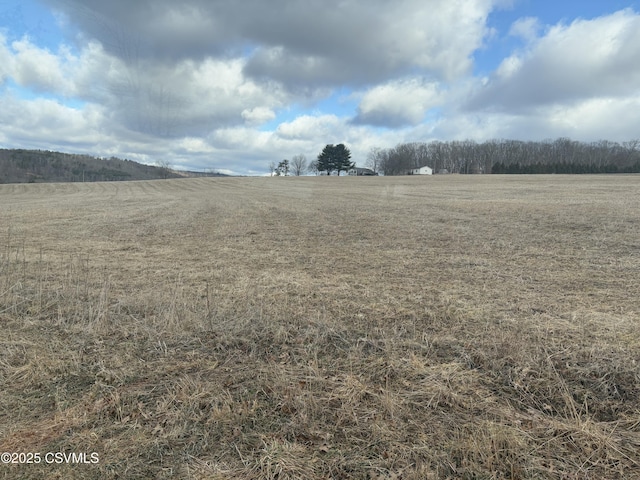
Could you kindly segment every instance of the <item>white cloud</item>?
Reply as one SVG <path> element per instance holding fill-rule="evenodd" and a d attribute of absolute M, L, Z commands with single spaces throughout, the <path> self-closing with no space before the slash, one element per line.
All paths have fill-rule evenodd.
<path fill-rule="evenodd" d="M 321 85 L 340 83 L 364 84 L 374 81 L 385 81 L 412 70 L 419 70 L 439 78 L 452 79 L 468 73 L 472 65 L 471 56 L 489 32 L 484 23 L 495 2 L 479 0 L 405 0 L 396 2 L 376 1 L 367 3 L 366 8 L 359 2 L 321 3 L 288 16 L 293 9 L 286 9 L 280 20 L 283 24 L 274 28 L 273 38 L 264 38 L 269 46 L 259 49 L 248 64 L 247 71 L 252 75 L 266 75 L 288 84 Z"/>
<path fill-rule="evenodd" d="M 90 38 L 98 39 L 114 55 L 124 60 L 134 50 L 147 61 L 174 63 L 187 59 L 198 61 L 206 57 L 226 58 L 238 55 L 248 47 L 254 49 L 245 71 L 255 78 L 267 78 L 281 82 L 289 88 L 325 86 L 343 82 L 362 85 L 374 81 L 385 81 L 416 68 L 439 78 L 452 79 L 468 73 L 472 64 L 471 57 L 489 31 L 485 25 L 488 14 L 503 0 L 400 0 L 392 3 L 386 0 L 354 1 L 330 0 L 247 0 L 240 2 L 200 0 L 187 0 L 177 3 L 171 0 L 155 0 L 151 9 L 148 2 L 85 0 L 45 0 L 61 9 Z"/>
<path fill-rule="evenodd" d="M 569 25 L 557 25 L 549 29 L 544 36 L 532 42 L 526 51 L 515 54 L 504 60 L 487 86 L 479 90 L 468 104 L 473 109 L 524 109 L 557 103 L 568 103 L 596 97 L 624 97 L 640 91 L 640 31 L 640 16 L 631 10 L 624 10 L 616 13 L 591 20 L 577 20 Z"/>
<path fill-rule="evenodd" d="M 604 138 L 615 140 L 636 139 L 640 113 L 640 15 L 629 9 L 598 18 L 545 27 L 533 16 L 516 20 L 502 38 L 517 45 L 490 77 L 473 78 L 473 54 L 496 32 L 487 26 L 487 15 L 498 6 L 507 6 L 511 0 L 370 0 L 246 0 L 242 2 L 203 0 L 137 2 L 90 0 L 45 0 L 67 13 L 60 16 L 64 29 L 80 29 L 77 47 L 56 45 L 46 48 L 27 37 L 10 43 L 0 34 L 0 106 L 0 139 L 6 146 L 53 149 L 106 156 L 114 155 L 153 163 L 156 158 L 168 158 L 179 168 L 214 168 L 236 173 L 264 173 L 269 162 L 301 154 L 312 160 L 327 143 L 346 143 L 361 166 L 372 147 L 390 147 L 400 142 L 473 138 L 480 141 L 489 138 L 543 139 L 564 136 L 585 140 Z M 279 113 L 303 112 L 288 121 L 279 120 Z"/>
<path fill-rule="evenodd" d="M 541 25 L 538 19 L 534 17 L 525 17 L 519 19 L 510 26 L 509 35 L 521 38 L 529 42 L 536 39 L 541 28 Z"/>
<path fill-rule="evenodd" d="M 435 85 L 419 80 L 421 75 L 406 77 L 406 72 L 426 72 L 435 78 L 457 78 L 471 70 L 471 56 L 489 32 L 484 23 L 496 0 L 403 0 L 394 3 L 378 0 L 365 4 L 359 1 L 279 0 L 266 4 L 260 0 L 248 0 L 244 3 L 191 0 L 180 3 L 158 0 L 152 9 L 145 3 L 116 0 L 109 2 L 44 0 L 57 6 L 60 26 L 80 28 L 80 39 L 74 54 L 67 48 L 49 51 L 25 41 L 4 53 L 15 66 L 7 75 L 36 89 L 36 81 L 45 95 L 66 95 L 87 102 L 85 107 L 100 110 L 100 149 L 111 151 L 118 150 L 116 137 L 123 141 L 120 151 L 134 154 L 138 147 L 150 154 L 166 139 L 175 139 L 170 151 L 197 154 L 211 148 L 228 159 L 231 148 L 248 153 L 247 144 L 265 156 L 268 150 L 303 149 L 306 154 L 327 143 L 352 142 L 370 145 L 377 136 L 364 125 L 348 124 L 349 119 L 331 115 L 303 115 L 268 132 L 250 130 L 278 118 L 274 112 L 308 105 L 346 85 L 368 84 L 359 107 L 359 119 L 366 123 L 396 125 L 416 125 L 436 100 Z M 145 138 L 155 143 L 144 147 Z M 386 81 L 376 88 L 376 80 Z"/>
<path fill-rule="evenodd" d="M 247 125 L 260 125 L 272 120 L 276 117 L 275 113 L 272 109 L 265 107 L 254 107 L 256 108 L 246 109 L 242 111 L 241 115 Z"/>
<path fill-rule="evenodd" d="M 66 70 L 70 69 L 74 59 L 64 47 L 56 54 L 36 46 L 27 38 L 12 42 L 9 47 L 6 43 L 6 38 L 0 34 L 0 61 L 2 65 L 0 69 L 0 79 L 11 78 L 17 85 L 38 91 L 63 95 L 70 95 L 74 93 L 73 85 L 66 76 Z"/>
<path fill-rule="evenodd" d="M 210 144 L 205 141 L 204 139 L 195 137 L 185 137 L 177 143 L 178 147 L 188 153 L 211 153 L 213 150 Z"/>
<path fill-rule="evenodd" d="M 78 54 L 74 54 L 67 46 L 61 44 L 56 53 L 36 45 L 27 37 L 7 45 L 5 37 L 0 34 L 0 78 L 10 78 L 18 86 L 37 94 L 53 95 L 62 98 L 73 98 L 81 100 L 94 100 L 100 97 L 97 93 L 104 90 L 104 86 L 114 74 L 114 64 L 120 63 L 111 57 L 107 56 L 100 45 L 96 42 L 89 42 Z"/>
<path fill-rule="evenodd" d="M 605 139 L 615 141 L 623 141 L 638 138 L 638 132 L 637 125 L 640 125 L 640 93 L 625 98 L 605 97 L 587 99 L 568 106 L 557 105 L 549 108 L 546 117 L 548 121 L 548 128 L 550 132 L 561 132 L 557 136 L 564 136 L 580 140 L 599 139 Z"/>
<path fill-rule="evenodd" d="M 523 67 L 524 61 L 522 57 L 518 55 L 511 55 L 502 61 L 496 71 L 496 76 L 499 78 L 508 78 L 514 76 Z M 485 82 L 485 86 L 487 85 Z"/>
<path fill-rule="evenodd" d="M 438 105 L 441 101 L 438 84 L 418 78 L 409 78 L 386 83 L 373 88 L 364 93 L 358 109 L 358 114 L 354 123 L 368 124 L 391 127 L 396 127 L 408 125 L 416 125 L 422 121 L 428 109 Z"/>
<path fill-rule="evenodd" d="M 74 142 L 80 145 L 93 144 L 99 144 L 106 136 L 102 131 L 105 119 L 102 111 L 99 107 L 91 106 L 86 106 L 82 110 L 69 107 L 55 100 L 38 98 L 30 100 L 19 100 L 4 94 L 0 99 L 0 111 L 4 112 L 0 117 L 0 125 L 6 136 L 18 141 L 22 141 L 32 146 L 49 144 L 53 141 L 64 143 Z"/>
<path fill-rule="evenodd" d="M 286 122 L 279 125 L 275 131 L 276 136 L 285 139 L 293 139 L 310 140 L 316 138 L 327 138 L 326 143 L 341 143 L 341 140 L 335 140 L 336 136 L 343 126 L 343 121 L 335 115 L 323 115 L 317 116 L 303 115 L 290 122 Z"/>
<path fill-rule="evenodd" d="M 205 58 L 197 61 L 185 59 L 173 64 L 166 64 L 142 59 L 134 63 L 128 63 L 104 50 L 102 45 L 95 41 L 87 42 L 75 55 L 64 45 L 55 52 L 34 45 L 27 37 L 8 45 L 4 37 L 0 35 L 0 82 L 12 79 L 18 87 L 29 89 L 32 93 L 98 103 L 107 108 L 114 120 L 133 130 L 158 136 L 205 135 L 213 129 L 230 124 L 260 124 L 275 118 L 274 109 L 282 107 L 292 98 L 277 82 L 252 80 L 244 74 L 245 58 Z"/>
<path fill-rule="evenodd" d="M 205 135 L 213 129 L 228 125 L 245 123 L 257 125 L 275 118 L 274 109 L 283 106 L 288 99 L 287 94 L 276 83 L 259 83 L 243 76 L 244 59 L 217 60 L 208 58 L 201 61 L 185 60 L 171 66 L 143 61 L 131 66 L 99 49 L 95 51 L 83 52 L 75 81 L 83 96 L 107 105 L 115 118 L 130 129 L 158 136 Z"/>
<path fill-rule="evenodd" d="M 486 111 L 481 114 L 456 110 L 449 112 L 434 123 L 419 125 L 409 133 L 409 137 L 418 141 L 437 139 L 473 139 L 479 141 L 496 138 L 538 141 L 551 138 L 566 137 L 582 141 L 596 141 L 602 139 L 621 142 L 639 137 L 637 127 L 640 123 L 640 94 L 623 98 L 608 97 L 592 98 L 574 102 L 545 105 L 530 108 L 525 112 L 500 110 Z"/>

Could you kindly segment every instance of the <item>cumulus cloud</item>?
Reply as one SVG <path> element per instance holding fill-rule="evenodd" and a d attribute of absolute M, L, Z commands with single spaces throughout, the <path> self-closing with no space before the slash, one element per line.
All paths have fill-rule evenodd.
<path fill-rule="evenodd" d="M 56 52 L 37 46 L 27 37 L 7 44 L 5 37 L 0 34 L 0 77 L 9 78 L 19 87 L 35 93 L 41 93 L 62 98 L 71 97 L 80 100 L 98 100 L 104 98 L 104 85 L 114 76 L 113 59 L 107 56 L 100 45 L 94 41 L 88 44 L 79 52 L 74 53 L 67 47 L 63 45 Z"/>
<path fill-rule="evenodd" d="M 279 125 L 275 132 L 279 137 L 289 139 L 310 139 L 320 137 L 326 138 L 328 143 L 340 143 L 340 141 L 336 141 L 336 136 L 344 122 L 335 115 L 323 115 L 317 116 L 303 115 L 290 122 L 286 122 Z"/>
<path fill-rule="evenodd" d="M 327 143 L 347 143 L 356 162 L 363 164 L 370 147 L 391 147 L 400 142 L 471 138 L 479 141 L 489 138 L 543 139 L 564 136 L 585 140 L 603 138 L 622 140 L 637 137 L 636 127 L 640 122 L 640 16 L 631 9 L 598 18 L 548 26 L 533 17 L 518 18 L 503 32 L 487 27 L 488 14 L 512 0 L 270 0 L 187 0 L 180 2 L 165 0 L 39 0 L 54 6 L 66 32 L 66 44 L 43 47 L 36 38 L 12 34 L 9 41 L 0 31 L 0 87 L 0 141 L 5 146 L 54 149 L 107 156 L 113 155 L 151 163 L 157 158 L 169 158 L 178 167 L 198 169 L 214 168 L 234 173 L 263 173 L 269 162 L 302 153 L 312 160 Z M 498 36 L 511 50 L 491 75 L 481 79 L 473 76 L 474 54 Z"/>
<path fill-rule="evenodd" d="M 256 108 L 247 109 L 243 110 L 241 114 L 242 118 L 244 119 L 246 124 L 251 125 L 260 125 L 272 120 L 276 117 L 275 113 L 272 109 L 264 107 L 254 107 Z"/>
<path fill-rule="evenodd" d="M 539 32 L 541 28 L 540 22 L 537 18 L 533 17 L 523 17 L 514 22 L 511 26 L 509 31 L 509 35 L 521 38 L 527 41 L 531 41 L 537 38 Z"/>
<path fill-rule="evenodd" d="M 205 139 L 219 153 L 247 142 L 247 130 L 277 119 L 276 112 L 297 105 L 308 105 L 339 88 L 359 85 L 364 91 L 355 122 L 345 128 L 348 117 L 339 118 L 334 115 L 307 115 L 282 124 L 270 135 L 269 146 L 302 145 L 348 141 L 346 137 L 371 138 L 363 130 L 367 124 L 392 126 L 417 124 L 434 101 L 434 87 L 418 78 L 453 79 L 469 73 L 473 54 L 487 34 L 486 17 L 500 0 L 404 0 L 390 3 L 386 1 L 290 0 L 228 2 L 224 0 L 150 1 L 42 0 L 54 6 L 75 48 L 62 47 L 57 53 L 41 49 L 25 41 L 3 52 L 0 42 L 0 59 L 7 55 L 14 66 L 7 74 L 23 85 L 52 94 L 70 95 L 101 111 L 101 129 L 137 145 L 145 139 L 162 144 L 164 139 L 189 139 L 190 152 L 195 155 L 195 138 Z M 259 151 L 265 141 L 264 132 L 256 132 L 248 143 Z"/>
<path fill-rule="evenodd" d="M 610 97 L 605 97 L 585 99 L 572 105 L 557 105 L 549 108 L 544 117 L 546 120 L 545 125 L 549 133 L 560 132 L 553 136 L 563 136 L 583 140 L 605 139 L 622 142 L 639 137 L 637 127 L 640 123 L 640 92 L 638 94 L 622 98 Z"/>
<path fill-rule="evenodd" d="M 358 109 L 358 113 L 353 122 L 357 123 L 388 127 L 400 127 L 408 125 L 416 125 L 422 121 L 428 109 L 438 105 L 440 100 L 437 83 L 429 82 L 419 78 L 410 78 L 391 82 L 377 86 L 367 91 L 363 96 Z"/>
<path fill-rule="evenodd" d="M 260 124 L 273 118 L 273 110 L 283 105 L 287 99 L 287 95 L 279 86 L 268 83 L 258 83 L 244 76 L 242 72 L 245 59 L 216 59 L 208 58 L 201 61 L 184 60 L 171 66 L 142 61 L 135 67 L 119 62 L 107 87 L 112 94 L 110 100 L 112 108 L 129 127 L 136 130 L 161 136 L 206 135 L 209 131 L 226 125 L 243 123 Z"/>
<path fill-rule="evenodd" d="M 621 142 L 639 137 L 636 125 L 640 124 L 640 94 L 626 97 L 620 98 L 605 97 L 601 98 L 591 98 L 578 101 L 531 107 L 525 112 L 501 110 L 486 111 L 480 115 L 476 112 L 455 111 L 440 117 L 434 123 L 421 123 L 407 134 L 412 140 L 421 141 L 436 139 L 473 139 L 479 141 L 496 138 L 539 141 L 546 139 L 564 137 L 587 142 L 603 139 Z"/>
<path fill-rule="evenodd" d="M 8 44 L 5 36 L 0 33 L 0 81 L 10 78 L 19 86 L 29 88 L 37 92 L 44 92 L 62 95 L 71 95 L 75 93 L 72 82 L 68 77 L 68 73 L 75 67 L 75 59 L 66 48 L 62 47 L 58 52 L 54 53 L 35 45 L 26 37 Z"/>
<path fill-rule="evenodd" d="M 91 42 L 73 54 L 65 46 L 55 53 L 33 45 L 26 37 L 7 46 L 5 38 L 0 36 L 0 80 L 11 78 L 17 86 L 34 92 L 95 103 L 108 109 L 113 120 L 135 131 L 160 136 L 172 137 L 191 134 L 206 134 L 215 128 L 232 124 L 248 123 L 256 125 L 275 118 L 273 109 L 284 105 L 288 95 L 277 85 L 267 82 L 258 83 L 243 74 L 245 59 L 219 59 L 207 58 L 198 62 L 186 60 L 170 65 L 142 60 L 133 65 L 109 54 L 99 43 Z"/>
<path fill-rule="evenodd" d="M 72 141 L 80 145 L 97 145 L 106 137 L 101 131 L 104 124 L 104 112 L 98 107 L 88 107 L 81 110 L 69 107 L 55 100 L 39 98 L 28 100 L 20 100 L 4 94 L 0 99 L 0 109 L 3 113 L 0 117 L 0 126 L 5 136 L 19 142 L 23 142 L 36 148 L 42 148 L 54 139 L 58 141 Z"/>
<path fill-rule="evenodd" d="M 197 61 L 207 57 L 237 56 L 248 51 L 252 52 L 246 66 L 246 73 L 257 78 L 267 77 L 289 86 L 332 85 L 336 82 L 358 84 L 387 80 L 400 73 L 420 69 L 442 78 L 454 78 L 470 71 L 473 51 L 480 46 L 488 32 L 485 25 L 486 19 L 499 0 L 403 0 L 396 2 L 373 0 L 368 2 L 329 0 L 247 0 L 240 2 L 221 0 L 161 0 L 133 2 L 126 0 L 101 1 L 97 0 L 46 0 L 62 11 L 90 38 L 98 39 L 110 53 L 129 63 L 142 58 L 173 62 L 189 59 Z"/>
<path fill-rule="evenodd" d="M 19 41 L 13 42 L 12 47 L 15 53 L 14 58 L 14 66 L 13 77 L 16 82 L 23 86 L 27 86 L 39 91 L 67 94 L 71 93 L 71 89 L 69 83 L 66 79 L 62 70 L 61 59 L 66 55 L 55 55 L 48 51 L 39 48 L 31 44 L 26 38 Z"/>
<path fill-rule="evenodd" d="M 640 64 L 637 60 L 640 56 L 640 15 L 630 10 L 624 10 L 616 13 L 591 20 L 577 20 L 568 25 L 557 25 L 550 28 L 545 35 L 533 41 L 524 52 L 516 53 L 504 60 L 491 80 L 473 96 L 467 106 L 472 109 L 524 110 L 542 105 L 576 102 L 595 97 L 622 97 L 640 92 Z"/>

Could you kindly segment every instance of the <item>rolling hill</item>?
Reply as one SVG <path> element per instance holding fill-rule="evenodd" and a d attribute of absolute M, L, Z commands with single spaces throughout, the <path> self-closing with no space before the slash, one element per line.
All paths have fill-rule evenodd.
<path fill-rule="evenodd" d="M 177 171 L 157 166 L 145 165 L 134 161 L 112 157 L 108 159 L 91 156 L 39 150 L 9 149 L 0 149 L 0 183 L 36 183 L 69 182 L 119 181 L 128 180 L 145 180 L 175 178 L 198 176 L 225 176 L 217 173 L 191 172 Z"/>

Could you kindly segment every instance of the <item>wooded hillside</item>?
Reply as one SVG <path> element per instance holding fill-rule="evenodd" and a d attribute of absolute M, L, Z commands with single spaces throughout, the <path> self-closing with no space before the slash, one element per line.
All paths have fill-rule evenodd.
<path fill-rule="evenodd" d="M 0 183 L 86 182 L 105 181 L 142 180 L 177 178 L 196 175 L 192 172 L 177 172 L 165 167 L 145 165 L 129 160 L 124 160 L 113 157 L 108 159 L 91 156 L 39 150 L 7 149 L 0 149 Z M 212 176 L 220 174 L 208 174 Z"/>

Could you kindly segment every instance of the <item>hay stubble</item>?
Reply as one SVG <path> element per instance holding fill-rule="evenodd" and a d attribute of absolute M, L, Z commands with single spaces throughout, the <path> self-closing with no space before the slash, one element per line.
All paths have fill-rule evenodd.
<path fill-rule="evenodd" d="M 220 178 L 118 183 L 0 186 L 0 321 L 4 330 L 0 350 L 0 451 L 99 451 L 100 465 L 2 466 L 4 477 L 137 478 L 640 478 L 640 368 L 639 293 L 640 184 L 636 176 L 444 176 L 429 178 Z"/>

